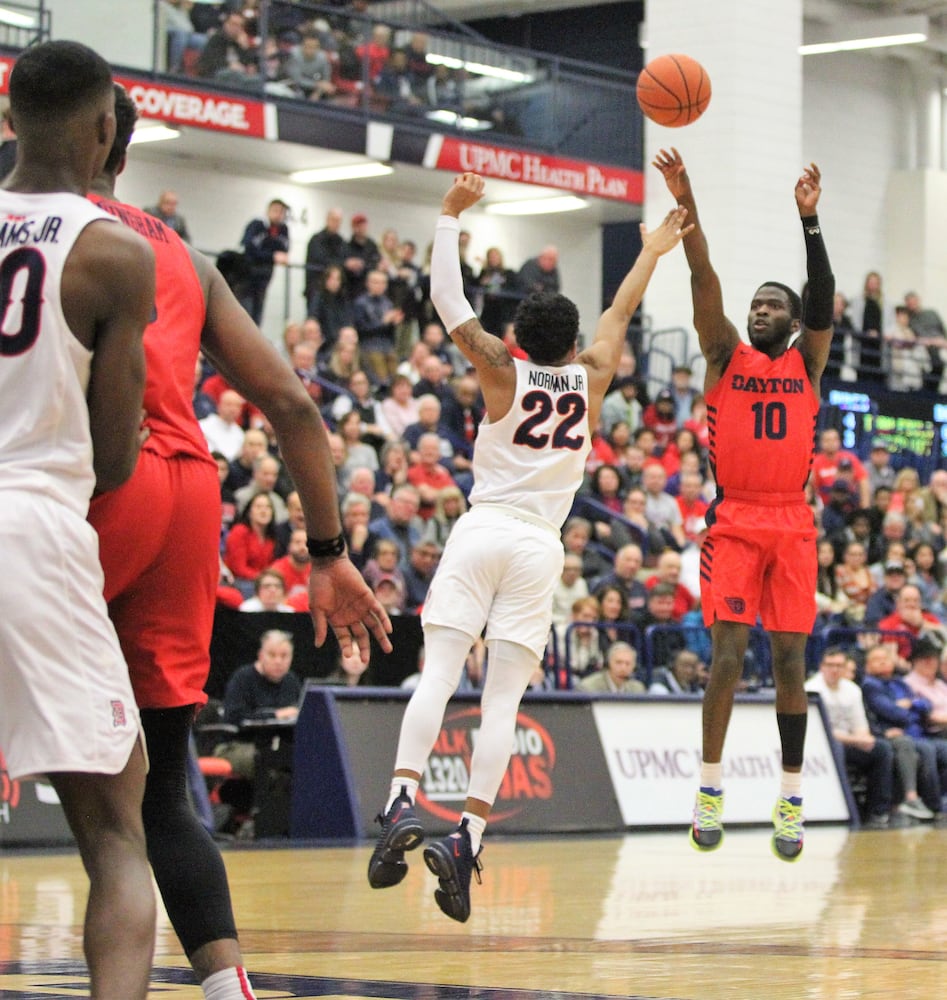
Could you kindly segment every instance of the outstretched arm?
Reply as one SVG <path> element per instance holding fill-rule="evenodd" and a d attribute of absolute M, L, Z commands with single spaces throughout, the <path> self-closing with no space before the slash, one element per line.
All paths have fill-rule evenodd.
<path fill-rule="evenodd" d="M 834 278 L 822 237 L 820 224 L 816 211 L 821 192 L 821 175 L 818 167 L 813 162 L 801 175 L 795 184 L 795 196 L 803 228 L 807 257 L 808 293 L 804 304 L 803 327 L 797 345 L 804 359 L 809 377 L 818 393 L 820 379 L 828 359 L 833 331 L 833 311 L 835 288 Z"/>
<path fill-rule="evenodd" d="M 652 164 L 662 173 L 669 190 L 679 205 L 687 209 L 692 230 L 684 241 L 684 248 L 690 270 L 695 327 L 698 333 L 701 349 L 707 361 L 707 376 L 704 390 L 709 390 L 723 372 L 740 340 L 737 330 L 724 314 L 722 293 L 719 278 L 711 265 L 707 241 L 699 219 L 693 191 L 680 153 L 673 146 L 670 151 L 661 149 Z"/>
<path fill-rule="evenodd" d="M 431 299 L 448 333 L 466 358 L 477 369 L 489 417 L 495 421 L 505 415 L 512 401 L 515 372 L 510 353 L 502 341 L 484 330 L 464 294 L 458 249 L 459 219 L 461 212 L 477 203 L 483 195 L 484 181 L 479 175 L 467 172 L 458 177 L 442 201 L 442 212 L 437 222 L 431 261 Z"/>
<path fill-rule="evenodd" d="M 205 257 L 192 250 L 191 256 L 204 287 L 207 309 L 201 346 L 227 381 L 266 415 L 276 431 L 282 455 L 302 501 L 308 536 L 316 542 L 310 584 L 310 601 L 317 645 L 321 645 L 331 625 L 344 656 L 351 656 L 357 646 L 363 662 L 368 662 L 370 631 L 385 651 L 391 651 L 389 617 L 344 551 L 344 543 L 334 548 L 330 542 L 342 535 L 333 464 L 323 419 L 298 378 L 263 336 L 235 298 L 220 273 Z M 327 542 L 321 551 L 318 542 Z"/>
<path fill-rule="evenodd" d="M 610 306 L 601 314 L 592 343 L 575 359 L 588 369 L 592 399 L 599 403 L 613 377 L 626 341 L 628 325 L 642 298 L 660 257 L 678 244 L 694 227 L 682 228 L 687 215 L 687 208 L 679 206 L 670 212 L 656 229 L 650 233 L 641 223 L 642 248 L 634 264 L 621 283 Z M 593 426 L 597 424 L 597 413 L 593 412 L 589 415 Z"/>

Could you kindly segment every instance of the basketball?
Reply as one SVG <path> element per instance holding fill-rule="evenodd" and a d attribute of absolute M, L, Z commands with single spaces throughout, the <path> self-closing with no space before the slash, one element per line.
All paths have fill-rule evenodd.
<path fill-rule="evenodd" d="M 657 124 L 666 127 L 675 128 L 691 124 L 701 116 L 708 106 L 711 95 L 711 83 L 708 75 L 700 63 L 685 54 L 666 54 L 651 60 L 640 72 L 637 83 L 636 92 L 638 103 L 644 115 Z"/>

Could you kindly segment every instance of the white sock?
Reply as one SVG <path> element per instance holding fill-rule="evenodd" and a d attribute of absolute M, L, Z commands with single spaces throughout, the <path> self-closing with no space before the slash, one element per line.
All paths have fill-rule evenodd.
<path fill-rule="evenodd" d="M 468 831 L 470 835 L 472 853 L 475 858 L 480 848 L 487 820 L 464 810 L 462 814 L 461 820 L 466 819 L 468 822 Z"/>
<path fill-rule="evenodd" d="M 255 996 L 244 968 L 237 965 L 214 973 L 202 982 L 201 986 L 206 1000 L 255 1000 Z"/>
<path fill-rule="evenodd" d="M 787 799 L 792 797 L 801 798 L 801 794 L 802 772 L 790 772 L 783 770 L 781 776 L 781 787 L 780 796 Z"/>
<path fill-rule="evenodd" d="M 700 781 L 701 787 L 711 788 L 720 791 L 722 788 L 722 762 L 715 763 L 701 762 L 701 774 Z"/>
<path fill-rule="evenodd" d="M 417 780 L 403 776 L 397 776 L 392 778 L 388 800 L 383 813 L 387 814 L 395 800 L 400 796 L 403 788 L 413 804 L 415 801 L 419 783 Z"/>

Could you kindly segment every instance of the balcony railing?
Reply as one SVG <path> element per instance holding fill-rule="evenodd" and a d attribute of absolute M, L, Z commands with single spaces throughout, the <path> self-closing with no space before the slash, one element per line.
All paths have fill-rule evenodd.
<path fill-rule="evenodd" d="M 453 22 L 423 0 L 389 0 L 372 6 L 364 17 L 339 8 L 315 3 L 262 0 L 258 17 L 247 26 L 253 47 L 226 65 L 215 68 L 200 53 L 208 35 L 219 29 L 214 22 L 196 21 L 199 29 L 191 39 L 173 38 L 165 4 L 155 0 L 154 72 L 200 79 L 209 86 L 261 93 L 278 100 L 305 101 L 318 106 L 340 108 L 355 116 L 398 120 L 438 132 L 481 133 L 487 141 L 629 168 L 640 168 L 642 153 L 642 124 L 634 96 L 634 76 L 605 67 L 494 44 L 464 25 Z M 329 63 L 328 92 L 311 101 L 289 74 L 289 60 L 304 34 L 316 34 Z M 414 72 L 401 76 L 385 52 L 406 48 L 417 35 L 425 36 L 420 59 L 413 61 Z"/>

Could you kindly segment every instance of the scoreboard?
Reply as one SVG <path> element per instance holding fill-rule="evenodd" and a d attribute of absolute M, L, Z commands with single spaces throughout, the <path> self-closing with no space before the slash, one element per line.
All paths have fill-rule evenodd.
<path fill-rule="evenodd" d="M 830 422 L 841 430 L 843 447 L 865 456 L 874 442 L 881 440 L 887 444 L 890 452 L 909 458 L 909 464 L 925 463 L 933 467 L 942 464 L 947 457 L 947 404 L 912 394 L 901 400 L 889 393 L 882 399 L 872 397 L 865 393 L 833 389 L 828 392 L 827 403 L 837 411 L 838 417 Z"/>

